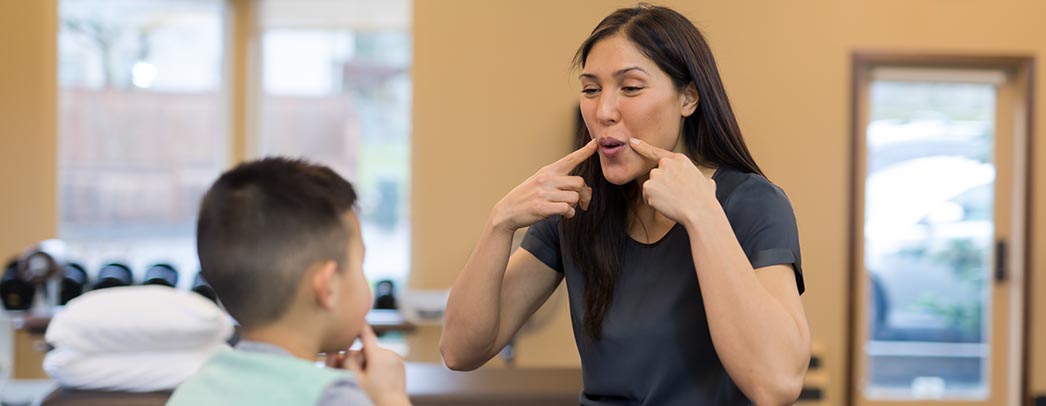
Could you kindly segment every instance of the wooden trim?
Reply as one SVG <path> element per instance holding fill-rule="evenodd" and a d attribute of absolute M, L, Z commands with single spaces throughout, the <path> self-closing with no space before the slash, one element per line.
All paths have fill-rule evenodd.
<path fill-rule="evenodd" d="M 848 320 L 845 348 L 847 353 L 846 383 L 843 404 L 852 405 L 858 388 L 856 380 L 857 348 L 855 341 L 861 319 L 857 314 L 858 307 L 856 291 L 862 286 L 860 282 L 862 266 L 859 262 L 857 245 L 861 240 L 858 236 L 857 212 L 859 193 L 858 185 L 862 182 L 859 164 L 860 143 L 864 140 L 860 136 L 860 115 L 858 97 L 862 84 L 867 76 L 869 67 L 878 66 L 965 68 L 984 68 L 1003 69 L 1014 73 L 1024 81 L 1024 86 L 1017 90 L 1025 92 L 1025 107 L 1027 111 L 1024 130 L 1025 142 L 1025 165 L 1023 169 L 1025 180 L 1024 213 L 1026 226 L 1023 231 L 1025 245 L 1022 271 L 1024 279 L 1023 291 L 1022 352 L 1025 356 L 1021 357 L 1021 395 L 1027 400 L 1020 403 L 1031 405 L 1030 380 L 1031 366 L 1028 360 L 1031 337 L 1030 327 L 1032 274 L 1031 267 L 1033 240 L 1032 223 L 1034 211 L 1033 175 L 1034 127 L 1035 106 L 1034 101 L 1034 83 L 1035 57 L 1007 54 L 987 54 L 983 55 L 904 51 L 860 50 L 852 53 L 850 102 L 851 160 L 849 194 L 849 237 L 848 251 L 850 266 L 846 309 Z"/>
<path fill-rule="evenodd" d="M 853 294 L 860 286 L 856 270 L 861 269 L 858 263 L 857 246 L 859 240 L 857 236 L 857 220 L 858 184 L 860 173 L 858 169 L 859 147 L 858 139 L 860 120 L 859 104 L 857 100 L 861 85 L 867 73 L 866 67 L 868 63 L 866 56 L 860 53 L 853 53 L 852 58 L 851 89 L 850 100 L 851 142 L 850 155 L 851 168 L 849 190 L 850 201 L 848 213 L 849 221 L 849 241 L 847 254 L 850 259 L 850 269 L 848 281 L 848 291 L 846 307 L 847 311 L 848 325 L 844 347 L 847 355 L 846 378 L 845 388 L 843 396 L 844 404 L 851 405 L 857 390 L 855 367 L 856 356 L 855 352 L 856 348 L 855 341 L 859 320 L 856 316 L 857 304 Z"/>
<path fill-rule="evenodd" d="M 228 136 L 227 147 L 228 166 L 233 166 L 257 154 L 253 149 L 251 133 L 253 126 L 251 121 L 254 96 L 252 91 L 253 52 L 252 42 L 255 36 L 257 3 L 253 0 L 225 0 L 228 12 L 226 35 L 226 70 L 228 98 L 227 132 Z"/>
<path fill-rule="evenodd" d="M 917 66 L 938 66 L 950 68 L 960 67 L 973 68 L 993 68 L 1020 69 L 1032 61 L 1032 57 L 1019 55 L 997 54 L 974 55 L 968 54 L 934 53 L 867 51 L 856 51 L 854 55 L 854 61 L 866 65 Z"/>
<path fill-rule="evenodd" d="M 1035 133 L 1034 118 L 1036 113 L 1034 100 L 1035 88 L 1034 74 L 1036 66 L 1035 58 L 1028 57 L 1023 60 L 1018 68 L 1018 76 L 1022 76 L 1026 87 L 1025 98 L 1025 104 L 1027 111 L 1025 119 L 1026 132 L 1025 151 L 1026 172 L 1025 181 L 1025 218 L 1024 239 L 1025 245 L 1023 262 L 1025 270 L 1024 279 L 1024 286 L 1022 331 L 1024 336 L 1022 342 L 1022 364 L 1021 392 L 1027 399 L 1024 403 L 1031 406 L 1035 399 L 1030 388 L 1031 365 L 1030 360 L 1030 343 L 1032 338 L 1031 321 L 1032 306 L 1031 297 L 1034 275 L 1032 264 L 1033 241 L 1034 235 L 1034 181 L 1034 147 Z"/>

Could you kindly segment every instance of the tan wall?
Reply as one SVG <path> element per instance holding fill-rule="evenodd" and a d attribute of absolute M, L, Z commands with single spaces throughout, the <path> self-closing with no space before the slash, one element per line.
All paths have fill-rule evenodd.
<path fill-rule="evenodd" d="M 822 346 L 831 381 L 826 404 L 841 404 L 846 366 L 845 343 L 849 270 L 847 254 L 850 155 L 850 54 L 854 49 L 1021 54 L 1039 58 L 1035 133 L 1044 135 L 1046 118 L 1041 62 L 1046 56 L 1046 3 L 1039 1 L 878 1 L 738 2 L 664 1 L 697 22 L 709 39 L 747 139 L 760 165 L 789 195 L 797 213 L 801 233 L 808 290 L 804 298 L 815 340 Z M 617 7 L 635 4 L 627 1 L 572 2 L 564 1 L 419 0 L 415 3 L 414 118 L 414 287 L 448 288 L 467 257 L 491 206 L 505 193 L 539 167 L 568 152 L 572 107 L 578 91 L 567 65 L 578 45 L 601 18 Z M 563 365 L 577 362 L 565 306 L 561 305 L 557 319 L 540 334 L 520 339 L 520 365 Z M 1036 270 L 1032 309 L 1046 309 L 1046 262 L 1037 254 L 1029 268 Z M 1046 392 L 1046 345 L 1032 346 L 1032 389 Z M 437 330 L 428 330 L 413 340 L 414 359 L 437 360 Z M 1035 163 L 1046 158 L 1046 142 L 1034 143 L 1035 200 L 1040 202 L 1046 189 L 1046 168 Z M 1034 215 L 1032 252 L 1046 252 L 1046 211 L 1038 210 Z M 1046 343 L 1046 311 L 1035 312 L 1032 343 Z"/>
<path fill-rule="evenodd" d="M 57 179 L 56 174 L 56 46 L 57 12 L 54 1 L 16 1 L 0 0 L 0 259 L 6 267 L 7 260 L 36 241 L 56 236 L 57 213 L 56 206 Z M 30 341 L 24 333 L 20 332 L 11 337 L 0 337 L 0 345 L 11 345 L 10 349 L 0 347 L 0 352 L 11 350 L 15 352 L 13 378 L 43 378 L 40 354 L 31 349 Z M 10 331 L 4 326 L 0 326 L 0 332 Z"/>
<path fill-rule="evenodd" d="M 57 15 L 54 1 L 5 1 L 0 1 L 0 259 L 5 265 L 9 257 L 36 241 L 56 236 L 56 183 L 56 41 Z"/>
<path fill-rule="evenodd" d="M 1046 3 L 1034 0 L 900 1 L 727 2 L 706 0 L 664 2 L 696 20 L 709 37 L 744 131 L 757 159 L 774 181 L 788 192 L 797 211 L 803 244 L 808 291 L 804 296 L 815 338 L 825 349 L 826 367 L 833 379 L 827 404 L 840 404 L 845 368 L 844 337 L 848 316 L 841 305 L 847 297 L 848 268 L 846 254 L 849 154 L 849 53 L 854 49 L 913 50 L 1026 54 L 1039 59 L 1035 134 L 1046 134 L 1046 84 L 1041 66 L 1046 55 Z M 468 255 L 490 208 L 501 195 L 542 165 L 567 153 L 576 91 L 567 64 L 575 48 L 600 18 L 618 6 L 633 4 L 625 1 L 575 2 L 544 0 L 418 0 L 415 4 L 414 210 L 413 287 L 448 288 Z M 53 0 L 26 1 L 0 0 L 0 226 L 0 255 L 9 255 L 29 243 L 55 234 L 55 6 Z M 1033 286 L 1032 390 L 1046 393 L 1046 344 L 1046 323 L 1046 261 L 1040 253 L 1046 251 L 1046 211 L 1038 208 L 1033 217 Z M 577 357 L 563 303 L 550 326 L 520 340 L 519 365 L 577 365 Z M 425 329 L 412 339 L 412 359 L 439 360 L 435 348 L 439 329 Z M 1041 202 L 1046 192 L 1046 167 L 1035 162 L 1046 159 L 1046 142 L 1034 142 L 1034 202 Z"/>

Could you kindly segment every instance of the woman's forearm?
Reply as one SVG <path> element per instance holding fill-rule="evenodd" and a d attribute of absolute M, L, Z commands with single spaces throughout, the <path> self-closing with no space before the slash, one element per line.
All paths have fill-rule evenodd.
<path fill-rule="evenodd" d="M 446 363 L 451 369 L 466 370 L 477 368 L 494 355 L 500 323 L 501 289 L 510 253 L 513 233 L 496 226 L 489 221 L 464 268 L 457 278 L 449 295 L 444 320 L 444 326 L 440 342 L 440 349 Z"/>
<path fill-rule="evenodd" d="M 741 248 L 725 215 L 719 212 L 686 225 L 690 238 L 692 252 L 714 347 L 726 370 L 744 393 L 757 404 L 791 404 L 798 396 L 809 360 L 810 346 L 809 332 L 803 314 L 796 315 L 762 283 Z"/>

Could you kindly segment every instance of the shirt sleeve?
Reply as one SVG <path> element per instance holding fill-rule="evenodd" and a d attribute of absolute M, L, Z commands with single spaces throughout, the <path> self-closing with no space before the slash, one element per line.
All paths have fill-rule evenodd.
<path fill-rule="evenodd" d="M 554 270 L 561 273 L 563 272 L 562 252 L 560 248 L 560 239 L 559 226 L 562 220 L 562 216 L 552 216 L 529 227 L 520 246 L 529 252 L 542 262 Z"/>
<path fill-rule="evenodd" d="M 363 390 L 358 386 L 354 380 L 346 377 L 335 380 L 326 386 L 317 401 L 317 406 L 373 406 L 373 403 Z"/>
<path fill-rule="evenodd" d="M 798 290 L 801 295 L 805 290 L 797 225 L 793 209 L 785 193 L 778 187 L 759 175 L 751 175 L 748 179 L 738 186 L 729 196 L 723 205 L 736 237 L 754 269 L 774 265 L 793 265 Z"/>

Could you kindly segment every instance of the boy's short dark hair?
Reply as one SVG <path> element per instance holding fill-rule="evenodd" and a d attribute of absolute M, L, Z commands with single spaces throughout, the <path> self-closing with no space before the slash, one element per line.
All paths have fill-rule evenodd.
<path fill-rule="evenodd" d="M 203 276 L 211 285 L 228 312 L 243 326 L 248 328 L 262 326 L 279 318 L 291 303 L 304 273 L 310 266 L 318 262 L 332 260 L 337 262 L 339 270 L 344 269 L 349 239 L 346 216 L 356 203 L 356 194 L 351 184 L 328 167 L 286 158 L 267 158 L 241 164 L 223 174 L 211 187 L 202 199 L 197 226 L 197 248 Z"/>

